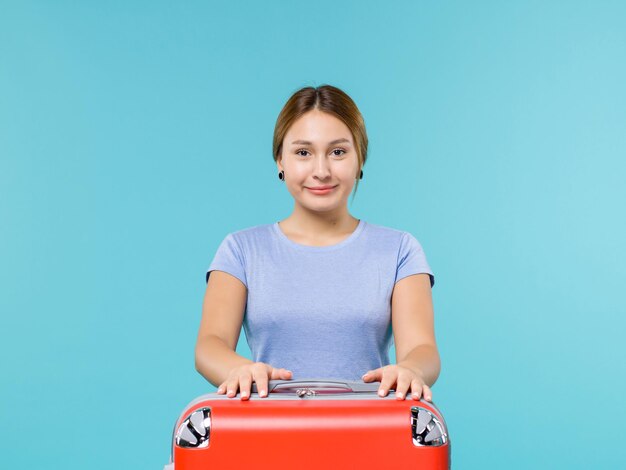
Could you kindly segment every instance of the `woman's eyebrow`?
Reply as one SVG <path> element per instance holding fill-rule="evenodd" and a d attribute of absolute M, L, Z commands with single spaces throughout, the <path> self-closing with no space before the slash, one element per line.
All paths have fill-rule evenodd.
<path fill-rule="evenodd" d="M 340 143 L 350 143 L 349 139 L 344 138 L 340 138 L 329 142 L 329 145 L 334 145 Z M 303 140 L 297 140 L 292 142 L 292 144 L 305 145 L 311 145 L 313 144 L 309 141 Z"/>

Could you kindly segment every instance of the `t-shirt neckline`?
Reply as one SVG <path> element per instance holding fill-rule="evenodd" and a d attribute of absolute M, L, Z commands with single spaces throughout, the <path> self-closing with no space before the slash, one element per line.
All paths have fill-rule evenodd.
<path fill-rule="evenodd" d="M 360 219 L 356 229 L 346 238 L 335 244 L 323 246 L 314 246 L 301 244 L 293 241 L 286 236 L 280 227 L 278 222 L 272 223 L 272 227 L 280 239 L 287 244 L 297 249 L 305 251 L 330 251 L 344 247 L 354 241 L 364 230 L 366 223 L 363 219 Z"/>

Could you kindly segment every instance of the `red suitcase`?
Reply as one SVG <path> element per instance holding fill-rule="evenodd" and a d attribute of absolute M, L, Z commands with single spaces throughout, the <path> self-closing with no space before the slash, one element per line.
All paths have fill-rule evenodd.
<path fill-rule="evenodd" d="M 351 469 L 365 469 L 412 468 L 442 470 L 450 468 L 450 440 L 443 416 L 432 402 L 410 399 L 398 400 L 391 391 L 386 397 L 378 397 L 377 392 L 380 382 L 364 383 L 317 379 L 307 380 L 269 381 L 269 395 L 265 398 L 258 397 L 254 383 L 249 400 L 241 401 L 239 395 L 232 398 L 214 393 L 203 395 L 192 401 L 185 409 L 175 424 L 172 441 L 172 455 L 164 470 L 200 470 L 216 468 L 250 469 L 281 468 L 314 469 L 326 468 Z"/>

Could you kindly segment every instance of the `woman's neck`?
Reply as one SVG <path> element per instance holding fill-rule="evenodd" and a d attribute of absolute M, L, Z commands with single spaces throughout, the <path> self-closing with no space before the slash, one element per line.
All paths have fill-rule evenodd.
<path fill-rule="evenodd" d="M 347 209 L 340 213 L 322 212 L 312 212 L 296 206 L 291 215 L 279 223 L 280 227 L 286 235 L 293 240 L 302 243 L 314 245 L 319 245 L 332 244 L 354 232 L 360 221 L 348 213 Z"/>

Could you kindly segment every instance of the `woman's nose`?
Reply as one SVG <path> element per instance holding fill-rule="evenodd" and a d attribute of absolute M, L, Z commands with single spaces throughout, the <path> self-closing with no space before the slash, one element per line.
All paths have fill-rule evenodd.
<path fill-rule="evenodd" d="M 321 178 L 325 178 L 330 174 L 329 167 L 328 163 L 325 156 L 318 156 L 315 161 L 315 166 L 314 171 L 315 175 Z"/>

